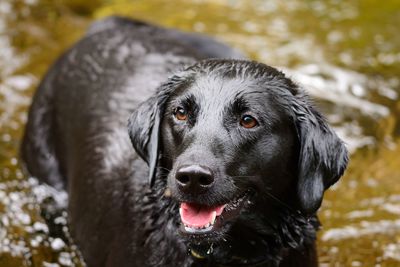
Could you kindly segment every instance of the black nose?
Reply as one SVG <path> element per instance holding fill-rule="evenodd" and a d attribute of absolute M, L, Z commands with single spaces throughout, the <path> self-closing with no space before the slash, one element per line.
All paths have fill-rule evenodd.
<path fill-rule="evenodd" d="M 198 165 L 190 165 L 188 166 L 183 166 L 178 169 L 176 175 L 176 180 L 179 188 L 185 192 L 190 193 L 194 193 L 203 191 L 209 188 L 213 185 L 214 181 L 214 177 L 213 173 L 210 168 Z"/>

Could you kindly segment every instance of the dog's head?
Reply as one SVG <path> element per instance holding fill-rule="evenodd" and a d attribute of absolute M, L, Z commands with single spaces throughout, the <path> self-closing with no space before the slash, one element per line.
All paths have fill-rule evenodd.
<path fill-rule="evenodd" d="M 277 202 L 306 214 L 314 214 L 321 204 L 324 191 L 338 180 L 343 173 L 348 161 L 346 148 L 308 99 L 307 95 L 282 73 L 271 67 L 256 62 L 228 60 L 206 60 L 196 64 L 169 79 L 160 89 L 156 95 L 140 105 L 129 120 L 129 132 L 133 145 L 140 156 L 149 164 L 150 171 L 149 178 L 151 185 L 155 179 L 157 165 L 168 171 L 168 184 L 173 196 L 180 204 L 181 230 L 190 236 L 205 237 L 220 236 L 236 223 L 247 219 L 247 225 L 255 224 L 256 229 Z"/>

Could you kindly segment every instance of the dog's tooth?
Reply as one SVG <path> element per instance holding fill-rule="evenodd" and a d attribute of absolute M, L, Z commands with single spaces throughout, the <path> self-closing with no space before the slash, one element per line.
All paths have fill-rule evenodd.
<path fill-rule="evenodd" d="M 183 210 L 181 209 L 183 208 L 179 208 L 179 212 L 182 219 Z"/>
<path fill-rule="evenodd" d="M 211 224 L 212 226 L 215 222 L 216 218 L 216 211 L 213 211 L 212 214 Z"/>
<path fill-rule="evenodd" d="M 194 229 L 190 227 L 186 227 L 185 225 L 185 230 L 188 232 L 193 233 L 194 231 Z"/>
<path fill-rule="evenodd" d="M 164 192 L 164 196 L 168 198 L 171 197 L 172 194 L 170 188 L 166 188 L 166 190 Z"/>

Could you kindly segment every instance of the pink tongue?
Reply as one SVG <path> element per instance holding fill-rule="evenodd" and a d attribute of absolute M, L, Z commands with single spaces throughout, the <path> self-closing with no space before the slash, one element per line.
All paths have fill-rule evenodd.
<path fill-rule="evenodd" d="M 199 227 L 205 227 L 208 223 L 212 223 L 213 213 L 215 210 L 217 216 L 221 215 L 225 205 L 223 205 L 212 207 L 205 206 L 194 204 L 187 203 L 183 202 L 180 207 L 181 211 L 180 212 L 182 222 L 186 225 L 190 226 Z"/>

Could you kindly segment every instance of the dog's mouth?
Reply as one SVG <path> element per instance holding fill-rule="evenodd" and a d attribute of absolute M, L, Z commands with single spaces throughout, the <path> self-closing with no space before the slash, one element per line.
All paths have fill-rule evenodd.
<path fill-rule="evenodd" d="M 241 211 L 248 199 L 249 194 L 245 193 L 230 202 L 225 204 L 210 206 L 203 205 L 195 203 L 182 202 L 179 209 L 181 221 L 183 226 L 181 230 L 187 234 L 208 234 L 221 228 L 224 224 L 226 222 L 235 218 L 239 215 Z"/>

